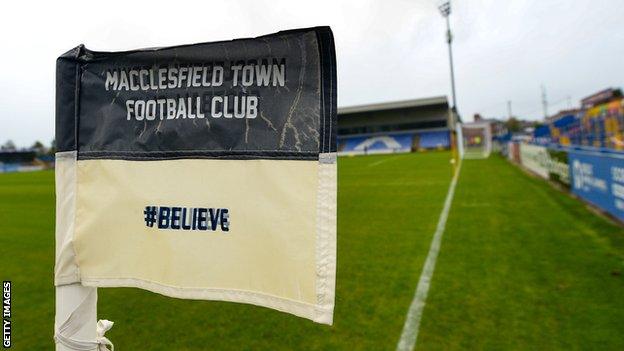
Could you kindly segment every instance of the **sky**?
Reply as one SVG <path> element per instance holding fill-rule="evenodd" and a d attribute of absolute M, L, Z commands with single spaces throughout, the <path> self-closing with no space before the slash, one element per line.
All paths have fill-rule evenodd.
<path fill-rule="evenodd" d="M 54 104 L 55 58 L 81 43 L 91 50 L 108 51 L 165 46 L 257 36 L 288 29 L 325 25 L 331 25 L 335 37 L 338 69 L 338 107 L 444 95 L 450 96 L 450 79 L 445 22 L 437 10 L 438 0 L 403 0 L 311 1 L 275 0 L 225 1 L 108 1 L 103 2 L 69 1 L 7 1 L 3 6 L 3 18 L 0 22 L 0 144 L 11 138 L 19 147 L 30 146 L 37 139 L 48 145 L 54 137 Z M 545 86 L 549 113 L 577 105 L 580 99 L 604 88 L 624 86 L 624 0 L 457 0 L 452 2 L 451 26 L 454 34 L 453 50 L 455 65 L 458 110 L 464 120 L 471 120 L 475 112 L 487 117 L 506 117 L 510 100 L 513 115 L 532 120 L 542 119 L 541 86 Z"/>

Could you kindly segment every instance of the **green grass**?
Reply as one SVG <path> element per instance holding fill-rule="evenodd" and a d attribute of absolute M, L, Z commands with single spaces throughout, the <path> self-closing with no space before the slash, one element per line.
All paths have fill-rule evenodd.
<path fill-rule="evenodd" d="M 107 334 L 120 350 L 202 350 L 207 349 L 230 350 L 287 350 L 298 349 L 333 350 L 373 350 L 392 349 L 396 345 L 421 267 L 424 261 L 451 175 L 448 153 L 431 153 L 420 155 L 380 156 L 341 158 L 339 162 L 338 259 L 337 296 L 334 326 L 328 327 L 272 310 L 248 305 L 208 301 L 179 300 L 136 289 L 99 289 L 98 316 L 116 322 L 115 327 Z M 13 281 L 14 343 L 17 350 L 51 349 L 52 343 L 54 307 L 53 282 L 54 228 L 53 172 L 0 175 L 0 213 L 3 225 L 0 234 L 0 252 L 4 258 L 0 276 Z"/>
<path fill-rule="evenodd" d="M 542 180 L 528 176 L 498 156 L 485 160 L 471 160 L 464 163 L 448 222 L 422 323 L 418 344 L 421 349 L 496 349 L 511 350 L 548 349 L 589 349 L 624 350 L 624 281 L 622 277 L 624 253 L 624 230 L 593 214 L 579 201 L 554 189 Z"/>
<path fill-rule="evenodd" d="M 584 205 L 538 179 L 531 178 L 496 156 L 486 160 L 472 160 L 464 162 L 424 313 L 418 343 L 418 349 L 624 349 L 624 277 L 624 230 L 587 210 Z M 396 346 L 451 178 L 450 153 L 434 153 L 343 158 L 339 159 L 338 261 L 337 294 L 334 326 L 328 327 L 272 310 L 241 304 L 173 299 L 137 289 L 99 289 L 98 316 L 115 321 L 115 327 L 107 334 L 120 350 L 392 350 Z M 54 257 L 54 204 L 52 171 L 24 174 L 0 174 L 0 278 L 13 280 L 13 338 L 15 350 L 43 350 L 52 348 L 54 309 L 53 267 Z"/>

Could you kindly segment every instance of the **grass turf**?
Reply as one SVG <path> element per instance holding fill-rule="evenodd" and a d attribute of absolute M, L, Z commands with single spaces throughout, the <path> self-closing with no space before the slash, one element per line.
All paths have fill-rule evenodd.
<path fill-rule="evenodd" d="M 122 350 L 241 350 L 315 349 L 320 350 L 372 350 L 393 349 L 397 342 L 444 198 L 451 176 L 450 153 L 439 152 L 424 154 L 341 158 L 339 162 L 338 257 L 337 297 L 334 326 L 328 327 L 272 310 L 248 305 L 220 302 L 179 300 L 136 289 L 120 288 L 99 289 L 98 317 L 115 321 L 116 325 L 107 335 Z M 54 317 L 54 290 L 52 281 L 54 257 L 54 204 L 52 171 L 23 174 L 0 174 L 0 253 L 3 258 L 0 278 L 13 281 L 13 343 L 16 350 L 51 349 Z"/>
<path fill-rule="evenodd" d="M 624 350 L 624 280 L 621 274 L 624 267 L 624 230 L 589 211 L 583 203 L 551 187 L 543 180 L 528 176 L 498 156 L 485 160 L 470 160 L 464 162 L 424 313 L 418 343 L 420 349 L 492 349 L 515 350 L 546 349 L 583 349 Z"/>
<path fill-rule="evenodd" d="M 624 230 L 587 210 L 582 203 L 554 189 L 540 179 L 531 178 L 496 156 L 486 160 L 472 160 L 464 162 L 424 313 L 418 343 L 420 349 L 623 349 L 624 299 Z M 340 158 L 339 163 L 338 277 L 335 325 L 331 328 L 268 309 L 233 303 L 179 300 L 136 289 L 99 289 L 99 316 L 117 322 L 108 334 L 121 350 L 166 350 L 241 349 L 392 350 L 396 345 L 443 202 L 451 175 L 448 153 L 421 154 Z M 13 338 L 15 350 L 51 349 L 54 312 L 53 266 L 54 246 L 53 172 L 41 172 L 25 174 L 0 174 L 0 254 L 3 259 L 0 278 L 13 281 Z"/>

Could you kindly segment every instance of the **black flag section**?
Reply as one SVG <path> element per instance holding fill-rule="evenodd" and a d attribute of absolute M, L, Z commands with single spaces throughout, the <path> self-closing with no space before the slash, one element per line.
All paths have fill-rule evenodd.
<path fill-rule="evenodd" d="M 333 35 L 328 26 L 282 32 L 256 38 L 121 52 L 94 52 L 80 45 L 60 57 L 57 62 L 57 81 L 56 140 L 59 151 L 77 151 L 78 159 L 116 159 L 141 160 L 183 158 L 270 159 L 318 159 L 320 153 L 336 152 L 336 67 Z"/>

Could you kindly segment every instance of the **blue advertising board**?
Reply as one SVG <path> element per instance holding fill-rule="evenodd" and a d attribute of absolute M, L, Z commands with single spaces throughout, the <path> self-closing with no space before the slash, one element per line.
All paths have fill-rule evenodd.
<path fill-rule="evenodd" d="M 624 220 L 624 158 L 617 155 L 576 151 L 571 150 L 568 155 L 569 166 L 572 179 L 571 186 L 573 193 L 613 215 L 621 220 Z"/>

